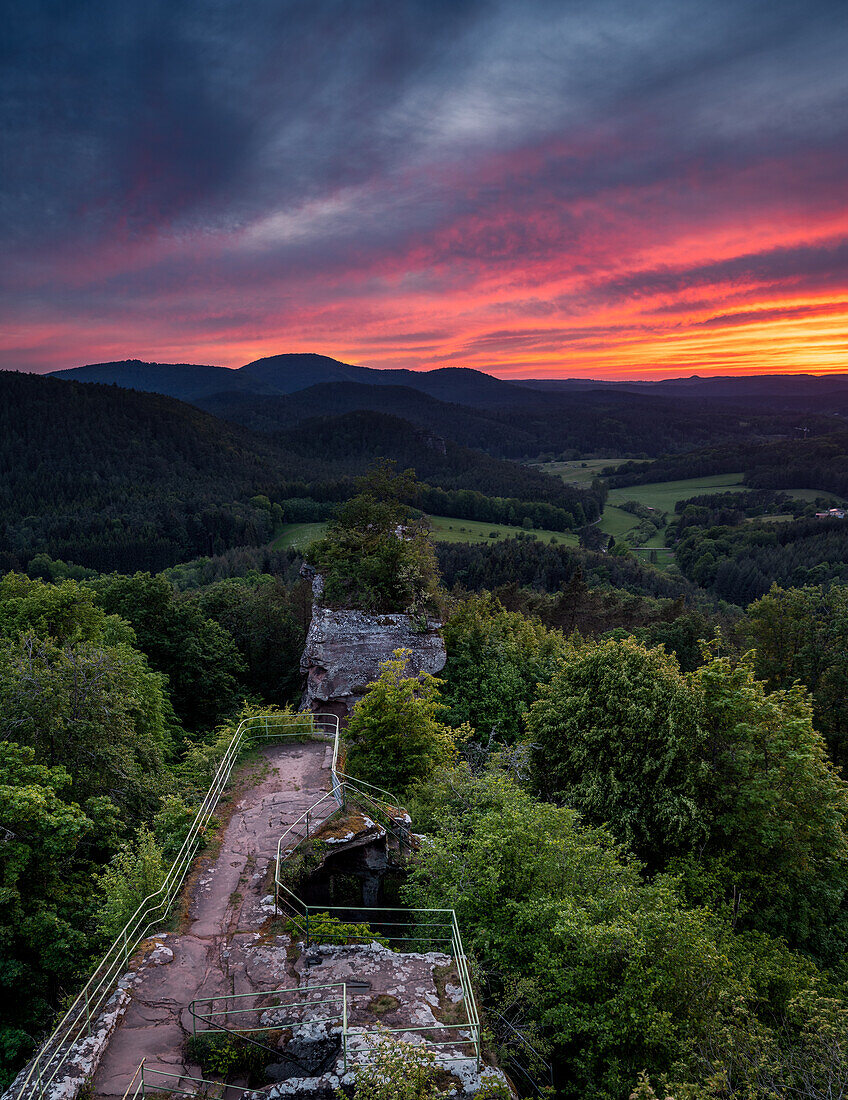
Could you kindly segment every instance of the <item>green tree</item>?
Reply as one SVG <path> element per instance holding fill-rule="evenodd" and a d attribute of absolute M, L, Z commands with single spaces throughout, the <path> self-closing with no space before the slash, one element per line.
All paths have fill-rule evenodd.
<path fill-rule="evenodd" d="M 438 680 L 429 674 L 414 676 L 405 675 L 411 651 L 398 648 L 393 658 L 383 663 L 380 678 L 369 686 L 366 694 L 356 703 L 345 733 L 346 767 L 350 774 L 401 795 L 415 779 L 425 778 L 436 766 L 449 760 L 455 752 L 455 732 L 438 721 L 439 699 Z"/>
<path fill-rule="evenodd" d="M 137 572 L 134 576 L 110 575 L 93 582 L 98 604 L 107 612 L 118 615 L 133 625 L 139 649 L 146 654 L 153 668 L 167 676 L 171 700 L 178 717 L 191 729 L 211 727 L 237 709 L 239 701 L 239 677 L 244 670 L 244 663 L 230 634 L 216 622 L 204 616 L 199 606 L 189 598 L 180 598 L 166 578 Z"/>
<path fill-rule="evenodd" d="M 691 680 L 702 696 L 700 724 L 707 738 L 704 746 L 710 777 L 701 799 L 709 819 L 709 839 L 701 850 L 684 861 L 692 882 L 704 875 L 713 885 L 705 900 L 734 904 L 741 924 L 778 934 L 832 962 L 843 952 L 848 930 L 842 910 L 848 888 L 848 787 L 831 764 L 823 740 L 813 727 L 811 704 L 800 685 L 769 693 L 764 683 L 756 679 L 751 656 L 736 663 L 727 658 L 713 658 L 694 673 Z"/>
<path fill-rule="evenodd" d="M 672 618 L 633 629 L 631 632 L 636 639 L 648 648 L 661 645 L 676 656 L 681 668 L 685 672 L 693 671 L 704 662 L 703 643 L 714 635 L 716 628 L 716 620 L 708 618 L 702 611 L 693 611 L 679 614 Z M 674 606 L 669 613 L 673 614 L 678 608 Z M 682 608 L 682 601 L 677 606 Z"/>
<path fill-rule="evenodd" d="M 443 675 L 442 700 L 448 720 L 453 726 L 468 723 L 485 737 L 492 733 L 500 740 L 514 742 L 522 733 L 525 713 L 538 694 L 538 683 L 549 681 L 567 645 L 560 632 L 547 630 L 538 619 L 507 611 L 497 599 L 487 593 L 463 600 L 445 624 L 443 632 L 447 653 L 447 662 Z"/>
<path fill-rule="evenodd" d="M 630 638 L 579 648 L 567 656 L 528 713 L 527 728 L 533 745 L 531 757 L 535 783 L 544 796 L 568 802 L 594 824 L 608 823 L 618 837 L 654 868 L 670 856 L 687 850 L 707 834 L 700 793 L 705 773 L 697 693 L 680 671 L 677 660 L 660 648 L 646 649 Z"/>
<path fill-rule="evenodd" d="M 545 1042 L 555 1066 L 559 1096 L 620 1098 L 645 1065 L 666 1072 L 687 1059 L 710 1022 L 741 991 L 708 912 L 686 908 L 667 879 L 644 885 L 637 865 L 627 862 L 606 830 L 582 827 L 574 810 L 542 803 L 495 769 L 473 776 L 465 767 L 438 773 L 416 792 L 429 842 L 421 848 L 407 893 L 412 905 L 455 908 L 467 951 L 478 957 L 503 990 L 519 980 L 527 985 L 526 1016 Z"/>
<path fill-rule="evenodd" d="M 825 738 L 835 761 L 842 766 L 848 765 L 848 585 L 834 584 L 828 587 L 818 586 L 784 589 L 774 584 L 769 593 L 749 606 L 739 628 L 746 641 L 756 649 L 756 672 L 772 688 L 787 688 L 799 679 L 812 693 L 816 727 Z"/>
<path fill-rule="evenodd" d="M 425 521 L 414 515 L 409 503 L 418 490 L 412 470 L 396 475 L 392 464 L 384 462 L 360 482 L 360 492 L 340 507 L 324 538 L 310 545 L 308 558 L 324 577 L 324 599 L 331 604 L 375 612 L 405 612 L 419 620 L 437 608 L 438 568 Z"/>
<path fill-rule="evenodd" d="M 104 942 L 109 943 L 115 940 L 141 903 L 159 889 L 165 877 L 165 867 L 162 851 L 149 829 L 142 825 L 131 842 L 125 843 L 99 877 L 97 887 L 101 902 L 96 916 L 97 931 Z"/>
<path fill-rule="evenodd" d="M 73 580 L 52 584 L 20 574 L 9 573 L 0 578 L 0 637 L 15 639 L 22 633 L 31 630 L 43 638 L 49 637 L 59 644 L 72 644 L 80 641 L 111 644 L 121 642 L 131 645 L 135 643 L 135 635 L 128 624 L 115 615 L 108 615 L 96 604 L 94 594 L 90 588 Z"/>
<path fill-rule="evenodd" d="M 781 935 L 826 961 L 837 959 L 848 937 L 843 905 L 848 887 L 848 789 L 828 759 L 824 742 L 813 726 L 810 704 L 801 686 L 769 693 L 755 676 L 751 657 L 739 661 L 711 656 L 693 673 L 683 676 L 674 658 L 660 649 L 647 650 L 628 639 L 581 647 L 567 658 L 528 716 L 534 779 L 540 789 L 578 809 L 591 824 L 604 824 L 653 869 L 671 869 L 682 875 L 688 899 L 729 913 L 736 925 Z"/>
<path fill-rule="evenodd" d="M 30 1052 L 51 1011 L 58 989 L 77 976 L 81 961 L 86 957 L 87 881 L 76 858 L 81 842 L 95 827 L 79 805 L 65 798 L 72 779 L 64 768 L 37 764 L 34 749 L 3 740 L 0 744 L 0 1089 L 9 1085 L 15 1068 Z"/>
<path fill-rule="evenodd" d="M 299 594 L 285 585 L 280 578 L 255 574 L 246 578 L 222 580 L 200 591 L 194 599 L 203 616 L 216 622 L 232 637 L 246 666 L 240 678 L 249 691 L 266 700 L 285 702 L 294 699 L 301 689 L 300 663 L 308 622 L 304 622 Z"/>
<path fill-rule="evenodd" d="M 731 921 L 686 901 L 675 878 L 656 874 L 649 882 L 605 829 L 586 827 L 571 808 L 542 803 L 494 766 L 474 775 L 465 765 L 438 771 L 415 788 L 416 823 L 428 832 L 405 890 L 412 905 L 455 908 L 466 950 L 490 975 L 490 996 L 512 998 L 514 989 L 523 989 L 524 1025 L 539 1037 L 553 1063 L 557 1096 L 616 1100 L 627 1095 L 644 1069 L 657 1084 L 657 1096 L 767 1097 L 797 1095 L 816 1100 L 844 1080 L 848 1011 L 844 985 L 780 939 L 756 932 L 733 932 Z"/>
<path fill-rule="evenodd" d="M 163 778 L 163 756 L 170 747 L 169 710 L 163 692 L 162 676 L 150 670 L 143 655 L 124 644 L 106 647 L 87 642 L 62 646 L 29 632 L 17 639 L 0 644 L 0 736 L 34 748 L 38 761 L 52 767 L 63 764 L 73 780 L 73 795 L 80 803 L 96 796 L 109 796 L 129 817 L 137 817 L 155 805 Z"/>

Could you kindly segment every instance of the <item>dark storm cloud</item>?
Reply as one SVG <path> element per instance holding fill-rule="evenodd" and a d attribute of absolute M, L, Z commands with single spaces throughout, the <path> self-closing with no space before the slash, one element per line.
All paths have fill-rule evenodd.
<path fill-rule="evenodd" d="M 384 131 L 380 121 L 412 82 L 423 79 L 440 57 L 445 58 L 475 12 L 475 4 L 430 1 L 415 3 L 293 3 L 277 0 L 222 3 L 188 3 L 177 0 L 110 0 L 103 2 L 4 2 L 0 89 L 2 192 L 5 229 L 23 238 L 101 231 L 148 232 L 174 225 L 238 223 L 256 212 L 380 173 L 409 137 Z"/>

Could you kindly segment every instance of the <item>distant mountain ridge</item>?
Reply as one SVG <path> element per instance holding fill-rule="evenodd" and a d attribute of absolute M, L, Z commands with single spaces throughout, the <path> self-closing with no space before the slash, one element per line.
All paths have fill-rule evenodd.
<path fill-rule="evenodd" d="M 558 379 L 517 379 L 514 384 L 544 392 L 570 392 L 591 388 L 678 396 L 731 398 L 735 399 L 766 396 L 815 396 L 848 392 L 848 374 L 815 375 L 799 373 L 793 374 L 702 376 L 695 375 L 683 378 L 669 378 L 657 380 L 592 380 L 576 378 Z"/>
<path fill-rule="evenodd" d="M 352 384 L 373 387 L 404 387 L 450 404 L 490 410 L 547 408 L 553 396 L 567 397 L 590 391 L 692 400 L 764 402 L 771 408 L 791 408 L 793 400 L 801 403 L 799 408 L 844 413 L 848 407 L 848 374 L 809 375 L 694 376 L 653 380 L 605 380 L 579 378 L 506 380 L 468 367 L 446 367 L 423 371 L 372 368 L 346 363 L 318 353 L 286 353 L 262 358 L 235 369 L 209 365 L 148 363 L 135 359 L 75 367 L 52 372 L 52 378 L 103 383 L 160 394 L 203 404 L 218 395 L 287 396 L 313 387 Z"/>
<path fill-rule="evenodd" d="M 67 381 L 104 383 L 175 397 L 253 431 L 274 435 L 315 417 L 371 411 L 399 417 L 461 445 L 479 449 L 497 457 L 523 461 L 543 455 L 595 454 L 634 457 L 694 450 L 737 439 L 766 441 L 792 437 L 798 429 L 815 434 L 843 427 L 848 413 L 848 376 L 761 376 L 667 379 L 643 383 L 569 379 L 507 381 L 470 368 L 448 367 L 425 371 L 361 367 L 318 354 L 296 353 L 265 357 L 237 369 L 206 365 L 145 363 L 135 359 L 56 371 L 52 377 Z"/>
<path fill-rule="evenodd" d="M 483 408 L 539 405 L 540 399 L 533 391 L 470 368 L 445 367 L 427 371 L 369 368 L 340 362 L 330 357 L 311 353 L 291 353 L 262 358 L 237 369 L 187 364 L 163 364 L 129 360 L 89 365 L 52 372 L 51 378 L 110 384 L 195 401 L 221 393 L 250 393 L 261 396 L 284 396 L 313 386 L 345 382 L 381 386 L 405 386 L 447 402 Z"/>

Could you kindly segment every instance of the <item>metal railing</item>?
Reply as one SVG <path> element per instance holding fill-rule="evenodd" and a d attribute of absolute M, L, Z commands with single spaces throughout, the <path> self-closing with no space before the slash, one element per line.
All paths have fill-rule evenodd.
<path fill-rule="evenodd" d="M 500 1048 L 499 1052 L 501 1063 L 508 1066 L 514 1077 L 519 1076 L 523 1082 L 522 1089 L 530 1088 L 535 1096 L 543 1097 L 554 1086 L 553 1066 L 517 1027 L 503 1015 L 496 1013 L 493 1025 L 496 1040 Z"/>
<path fill-rule="evenodd" d="M 331 922 L 334 917 L 341 923 L 340 933 L 345 934 L 344 923 L 364 925 L 378 942 L 382 940 L 395 950 L 402 951 L 442 952 L 454 960 L 457 971 L 466 1017 L 465 1023 L 452 1025 L 441 1024 L 422 1027 L 392 1029 L 399 1032 L 414 1031 L 422 1033 L 451 1029 L 467 1032 L 469 1038 L 462 1040 L 470 1044 L 479 1067 L 482 1060 L 481 1026 L 467 957 L 465 953 L 456 914 L 453 909 L 404 909 L 393 907 L 335 906 L 306 903 L 281 880 L 282 865 L 309 835 L 299 837 L 294 845 L 283 848 L 283 841 L 291 835 L 296 823 L 281 838 L 278 848 L 275 878 L 277 909 L 285 914 L 289 922 L 303 937 L 306 948 L 314 944 L 332 944 L 337 927 Z M 322 828 L 342 807 L 338 807 L 322 823 Z M 450 1043 L 429 1040 L 435 1046 L 446 1046 Z M 365 1042 L 365 1037 L 360 1035 L 357 1040 Z M 345 1035 L 345 1052 L 349 1038 Z"/>
<path fill-rule="evenodd" d="M 345 1072 L 347 1066 L 348 1000 L 356 985 L 336 982 L 238 994 L 223 995 L 193 1000 L 189 1006 L 192 1022 L 193 1035 L 234 1035 L 246 1042 L 279 1056 L 279 1048 L 256 1037 L 295 1028 L 305 1023 L 338 1027 L 343 1054 Z M 208 1025 L 198 1031 L 198 1023 Z"/>
<path fill-rule="evenodd" d="M 275 1036 L 303 1025 L 326 1025 L 327 1029 L 337 1028 L 344 1072 L 369 1052 L 371 1045 L 390 1035 L 427 1040 L 428 1045 L 441 1051 L 445 1062 L 463 1060 L 477 1055 L 475 1026 L 469 1020 L 420 1025 L 411 1024 L 380 1028 L 379 1032 L 369 1033 L 365 1026 L 349 1025 L 357 1000 L 371 999 L 374 995 L 369 982 L 359 983 L 352 979 L 347 981 L 294 987 L 239 994 L 226 994 L 192 1001 L 189 1007 L 194 1037 L 206 1035 L 228 1035 L 264 1050 L 274 1056 L 280 1057 L 280 1048 L 267 1035 Z"/>
<path fill-rule="evenodd" d="M 220 1081 L 216 1082 L 184 1074 L 174 1073 L 148 1066 L 143 1058 L 121 1100 L 138 1100 L 161 1093 L 163 1097 L 180 1096 L 191 1097 L 195 1100 L 200 1096 L 205 1100 L 225 1100 L 228 1092 L 235 1093 L 237 1097 L 242 1097 L 246 1090 L 243 1085 L 232 1085 Z M 191 1083 L 184 1087 L 180 1087 L 183 1082 Z M 200 1090 L 191 1086 L 204 1086 Z"/>
<path fill-rule="evenodd" d="M 319 814 L 322 825 L 345 807 L 350 796 L 384 819 L 384 823 L 402 841 L 408 842 L 410 819 L 392 794 L 364 781 L 347 776 L 340 765 L 339 719 L 336 715 L 305 713 L 257 716 L 242 721 L 228 745 L 188 833 L 160 889 L 143 900 L 56 1027 L 37 1052 L 20 1084 L 14 1082 L 7 1095 L 15 1100 L 43 1100 L 51 1084 L 56 1081 L 74 1044 L 91 1031 L 92 1025 L 113 993 L 136 948 L 167 916 L 178 895 L 189 868 L 202 843 L 212 814 L 231 776 L 236 761 L 247 746 L 258 740 L 299 737 L 332 739 L 331 790 L 320 796 L 278 841 L 275 881 L 279 909 L 281 887 L 295 927 L 301 927 L 310 943 L 310 913 L 329 912 L 326 906 L 308 906 L 280 881 L 280 866 L 308 836 L 316 811 L 326 809 L 331 800 L 336 805 L 326 816 Z M 480 1020 L 456 916 L 454 910 L 370 910 L 360 907 L 356 912 L 425 914 L 443 921 L 441 937 L 456 965 L 468 1021 L 458 1025 L 437 1025 L 466 1030 L 479 1067 L 482 1059 Z M 396 924 L 413 930 L 413 936 L 387 935 L 389 941 L 435 942 L 422 931 L 428 924 L 417 917 Z M 145 1075 L 175 1076 L 141 1064 L 136 1072 L 136 1093 L 144 1093 Z M 295 839 L 295 829 L 305 823 L 306 833 L 283 851 L 285 838 Z M 365 1044 L 368 1038 L 358 1033 L 357 1040 Z M 428 1030 L 406 1028 L 399 1031 Z M 171 1086 L 166 1091 L 179 1091 Z"/>
<path fill-rule="evenodd" d="M 188 870 L 203 841 L 214 810 L 230 778 L 234 765 L 245 748 L 257 741 L 298 737 L 334 739 L 334 761 L 338 755 L 339 723 L 336 715 L 299 713 L 255 716 L 242 721 L 228 744 L 187 835 L 160 888 L 142 901 L 52 1033 L 41 1046 L 20 1083 L 14 1082 L 8 1094 L 18 1100 L 42 1099 L 51 1085 L 59 1076 L 71 1047 L 86 1034 L 91 1035 L 92 1025 L 114 992 L 119 978 L 126 969 L 134 950 L 167 916 L 181 888 Z"/>
<path fill-rule="evenodd" d="M 482 1060 L 481 1026 L 469 968 L 455 912 L 451 909 L 409 909 L 354 906 L 333 906 L 306 904 L 282 879 L 282 866 L 306 840 L 311 838 L 310 823 L 318 816 L 321 829 L 345 808 L 349 798 L 364 807 L 391 830 L 402 844 L 409 842 L 411 820 L 392 794 L 365 781 L 348 776 L 342 769 L 339 758 L 340 740 L 336 735 L 332 763 L 332 789 L 315 802 L 283 833 L 278 842 L 275 872 L 275 906 L 304 937 L 306 946 L 310 946 L 326 926 L 320 915 L 347 914 L 353 921 L 376 925 L 377 936 L 401 950 L 420 949 L 425 951 L 442 950 L 455 961 L 467 1017 L 465 1024 L 437 1026 L 441 1028 L 465 1029 L 469 1034 L 478 1068 Z M 328 815 L 322 813 L 331 797 L 336 805 Z M 432 1027 L 399 1029 L 425 1032 L 436 1029 Z"/>

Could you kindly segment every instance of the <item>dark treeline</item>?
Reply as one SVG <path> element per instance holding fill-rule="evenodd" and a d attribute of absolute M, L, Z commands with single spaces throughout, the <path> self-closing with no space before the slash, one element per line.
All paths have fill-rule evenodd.
<path fill-rule="evenodd" d="M 765 594 L 774 582 L 785 587 L 848 581 L 848 520 L 805 518 L 785 523 L 744 523 L 737 526 L 708 526 L 697 523 L 697 518 L 683 514 L 682 538 L 675 545 L 676 560 L 681 571 L 693 582 L 722 599 L 743 606 Z"/>
<path fill-rule="evenodd" d="M 534 528 L 561 531 L 572 530 L 589 522 L 587 516 L 597 518 L 599 511 L 598 499 L 599 493 L 583 500 L 575 500 L 568 509 L 550 503 L 511 497 L 489 496 L 466 489 L 449 491 L 424 485 L 417 500 L 423 510 L 431 514 L 520 526 L 529 518 Z"/>
<path fill-rule="evenodd" d="M 776 489 L 811 488 L 843 496 L 848 494 L 848 432 L 836 431 L 807 438 L 768 443 L 734 443 L 681 455 L 670 455 L 651 463 L 626 463 L 616 468 L 607 481 L 611 488 L 743 471 L 745 484 L 755 489 Z"/>
<path fill-rule="evenodd" d="M 335 417 L 314 418 L 295 429 L 273 436 L 289 455 L 297 455 L 308 461 L 317 454 L 324 463 L 335 462 L 349 474 L 363 474 L 380 458 L 393 459 L 401 469 L 413 467 L 421 480 L 445 490 L 470 489 L 489 496 L 512 497 L 526 501 L 539 501 L 570 511 L 578 502 L 589 519 L 598 517 L 601 501 L 596 491 L 565 486 L 561 480 L 528 467 L 500 460 L 452 442 L 433 432 L 414 428 L 405 420 L 382 413 L 363 411 Z"/>
<path fill-rule="evenodd" d="M 793 498 L 786 493 L 766 489 L 762 490 L 700 494 L 677 502 L 674 509 L 678 516 L 670 535 L 679 538 L 687 526 L 737 525 L 747 519 L 776 514 L 797 517 L 815 510 L 815 506 Z"/>
<path fill-rule="evenodd" d="M 697 596 L 697 588 L 679 575 L 661 572 L 643 564 L 633 557 L 603 554 L 543 543 L 531 537 L 494 541 L 490 544 L 436 543 L 436 551 L 442 576 L 447 587 L 458 585 L 470 591 L 492 590 L 513 584 L 543 592 L 558 592 L 580 570 L 586 583 L 593 587 L 610 586 L 640 595 L 669 599 Z"/>
<path fill-rule="evenodd" d="M 404 386 L 382 386 L 348 382 L 323 383 L 285 396 L 259 396 L 248 393 L 223 393 L 199 399 L 198 404 L 212 413 L 257 431 L 273 433 L 314 418 L 316 409 L 333 418 L 352 412 L 373 412 L 394 416 L 464 446 L 482 450 L 494 456 L 512 459 L 534 458 L 544 453 L 566 458 L 593 453 L 654 456 L 706 447 L 716 443 L 791 435 L 795 426 L 795 413 L 769 412 L 750 407 L 706 407 L 701 400 L 609 390 L 593 390 L 525 395 L 508 408 L 473 407 L 473 401 L 459 405 Z M 807 418 L 812 431 L 830 431 L 836 424 L 830 417 L 815 415 Z"/>

